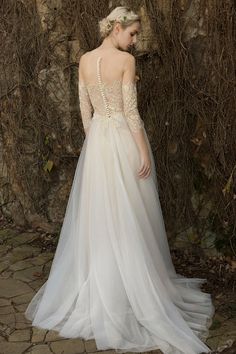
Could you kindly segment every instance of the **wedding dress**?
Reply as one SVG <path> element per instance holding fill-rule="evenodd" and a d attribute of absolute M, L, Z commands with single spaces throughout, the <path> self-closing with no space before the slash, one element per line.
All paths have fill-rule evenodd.
<path fill-rule="evenodd" d="M 200 286 L 207 279 L 199 278 L 188 278 L 176 273 L 171 259 L 158 192 L 158 188 L 153 155 L 143 121 L 140 117 L 137 106 L 137 94 L 136 81 L 124 83 L 119 79 L 109 83 L 101 81 L 101 57 L 97 57 L 97 82 L 88 84 L 79 80 L 79 94 L 81 114 L 84 128 L 89 128 L 77 165 L 61 231 L 48 279 L 33 297 L 25 312 L 25 316 L 32 321 L 32 325 L 40 328 L 56 330 L 61 337 L 72 338 L 95 339 L 98 350 L 114 349 L 118 352 L 141 352 L 159 349 L 165 354 L 192 354 L 210 352 L 210 348 L 205 344 L 215 309 L 210 294 L 201 291 Z M 152 173 L 146 178 L 139 178 L 138 173 L 140 163 L 139 151 L 132 133 L 143 129 L 151 157 Z"/>

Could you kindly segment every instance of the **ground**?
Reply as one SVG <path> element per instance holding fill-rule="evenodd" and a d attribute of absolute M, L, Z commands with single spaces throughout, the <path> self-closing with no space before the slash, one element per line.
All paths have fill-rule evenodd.
<path fill-rule="evenodd" d="M 38 289 L 47 279 L 58 240 L 58 236 L 31 230 L 24 230 L 11 224 L 2 224 L 0 231 L 0 354 L 20 354 L 24 353 L 35 354 L 61 354 L 98 353 L 95 340 L 71 339 L 60 338 L 55 331 L 44 330 L 31 326 L 31 322 L 24 317 L 24 312 L 30 300 Z M 173 262 L 178 273 L 186 276 L 207 278 L 207 282 L 202 287 L 203 291 L 211 293 L 216 311 L 206 344 L 212 349 L 212 353 L 236 354 L 236 317 L 235 278 L 235 269 L 231 269 L 224 257 L 220 259 L 208 259 L 200 257 L 199 252 L 172 250 Z M 148 353 L 162 354 L 160 351 L 153 351 Z M 107 354 L 116 352 L 112 350 L 107 350 Z"/>

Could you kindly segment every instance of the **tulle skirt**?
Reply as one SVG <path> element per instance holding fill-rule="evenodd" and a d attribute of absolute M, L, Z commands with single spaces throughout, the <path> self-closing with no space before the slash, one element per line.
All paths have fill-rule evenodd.
<path fill-rule="evenodd" d="M 31 300 L 25 312 L 25 317 L 32 321 L 32 325 L 40 328 L 56 330 L 60 336 L 67 338 L 95 339 L 98 350 L 114 349 L 118 352 L 141 352 L 159 349 L 165 354 L 192 354 L 210 352 L 210 348 L 205 344 L 215 309 L 210 294 L 201 291 L 200 286 L 207 279 L 199 278 L 188 278 L 176 273 L 171 258 L 158 192 L 158 187 L 153 156 L 146 132 L 144 132 L 150 153 L 152 166 L 151 175 L 145 179 L 139 178 L 138 171 L 140 164 L 138 148 L 122 113 L 118 113 L 109 119 L 94 112 L 88 135 L 84 142 L 75 173 L 57 247 L 48 278 Z"/>

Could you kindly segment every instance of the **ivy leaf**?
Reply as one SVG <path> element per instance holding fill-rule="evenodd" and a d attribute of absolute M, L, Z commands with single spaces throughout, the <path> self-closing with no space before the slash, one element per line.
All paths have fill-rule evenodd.
<path fill-rule="evenodd" d="M 46 136 L 44 141 L 45 145 L 48 145 L 49 144 L 50 136 L 46 135 L 48 136 Z"/>
<path fill-rule="evenodd" d="M 236 165 L 235 165 L 227 182 L 225 186 L 222 191 L 225 197 L 226 193 L 229 193 L 231 188 L 231 186 L 233 182 L 233 173 Z"/>
<path fill-rule="evenodd" d="M 48 160 L 44 166 L 44 171 L 47 172 L 47 171 L 50 172 L 53 166 L 53 161 L 52 160 Z"/>

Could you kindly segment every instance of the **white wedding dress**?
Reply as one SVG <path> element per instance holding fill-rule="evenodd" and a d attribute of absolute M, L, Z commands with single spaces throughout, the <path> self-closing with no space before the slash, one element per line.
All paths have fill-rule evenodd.
<path fill-rule="evenodd" d="M 113 349 L 120 353 L 129 351 L 141 352 L 159 349 L 165 354 L 187 354 L 206 353 L 211 351 L 205 343 L 215 310 L 210 294 L 201 291 L 200 286 L 207 279 L 199 278 L 188 278 L 176 273 L 171 259 L 158 192 L 154 160 L 143 122 L 137 109 L 137 90 L 135 81 L 124 83 L 119 79 L 109 84 L 101 80 L 101 57 L 97 57 L 97 83 L 86 84 L 80 81 L 79 88 L 80 107 L 84 128 L 90 127 L 85 139 L 76 169 L 63 223 L 57 247 L 48 279 L 33 297 L 25 312 L 25 316 L 32 321 L 32 325 L 40 328 L 56 330 L 61 337 L 72 338 L 95 339 L 98 350 Z M 139 178 L 138 171 L 140 166 L 139 151 L 132 134 L 142 128 L 151 154 L 152 171 L 147 179 Z"/>

